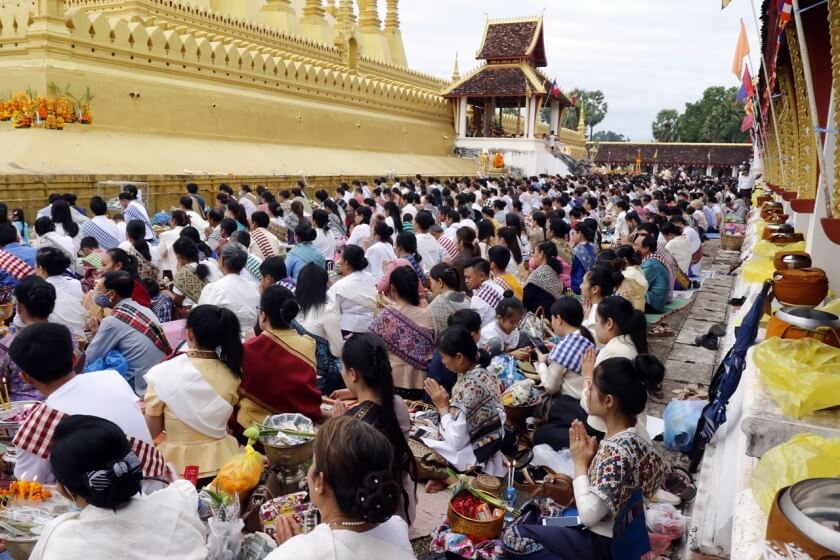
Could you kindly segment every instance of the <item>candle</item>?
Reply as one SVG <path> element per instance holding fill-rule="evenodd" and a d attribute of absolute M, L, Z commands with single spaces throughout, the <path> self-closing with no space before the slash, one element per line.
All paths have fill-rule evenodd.
<path fill-rule="evenodd" d="M 4 398 L 6 403 L 10 405 L 11 403 L 10 395 L 9 393 L 9 389 L 6 377 L 3 377 L 3 384 Z"/>

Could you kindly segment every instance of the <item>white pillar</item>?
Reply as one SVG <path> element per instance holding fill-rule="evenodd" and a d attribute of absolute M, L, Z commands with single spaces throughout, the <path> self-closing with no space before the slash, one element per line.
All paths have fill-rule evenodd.
<path fill-rule="evenodd" d="M 525 97 L 524 114 L 524 125 L 523 138 L 529 138 L 531 134 L 531 122 L 529 117 L 531 109 L 532 101 L 530 97 Z"/>
<path fill-rule="evenodd" d="M 467 97 L 463 97 L 459 99 L 458 106 L 458 130 L 457 128 L 459 138 L 463 138 L 466 137 L 467 123 Z"/>
<path fill-rule="evenodd" d="M 706 176 L 711 176 L 712 174 L 712 167 L 711 165 L 707 165 L 705 173 Z"/>
<path fill-rule="evenodd" d="M 560 131 L 560 102 L 554 99 L 551 103 L 550 108 L 549 129 L 554 130 L 557 135 Z"/>

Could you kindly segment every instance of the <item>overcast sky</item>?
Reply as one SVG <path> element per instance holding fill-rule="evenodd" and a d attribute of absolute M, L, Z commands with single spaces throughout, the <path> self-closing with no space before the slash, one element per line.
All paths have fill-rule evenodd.
<path fill-rule="evenodd" d="M 638 140 L 650 140 L 651 124 L 659 110 L 665 108 L 684 109 L 685 103 L 698 99 L 706 87 L 715 85 L 736 86 L 738 82 L 731 71 L 740 18 L 744 19 L 755 62 L 758 49 L 756 29 L 750 0 L 733 0 L 728 8 L 722 11 L 718 0 L 400 0 L 400 20 L 409 66 L 414 69 L 446 78 L 451 77 L 456 51 L 462 75 L 477 65 L 475 55 L 482 37 L 486 17 L 495 18 L 537 15 L 545 9 L 545 43 L 549 65 L 544 72 L 565 90 L 575 88 L 603 90 L 609 106 L 607 117 L 595 130 L 612 130 Z M 381 17 L 385 14 L 384 0 L 379 0 Z M 762 0 L 754 0 L 758 10 Z"/>

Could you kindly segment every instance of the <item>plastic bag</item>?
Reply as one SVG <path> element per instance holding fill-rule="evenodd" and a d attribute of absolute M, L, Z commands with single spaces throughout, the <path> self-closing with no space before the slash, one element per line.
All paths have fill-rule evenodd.
<path fill-rule="evenodd" d="M 753 257 L 746 261 L 743 266 L 743 278 L 745 282 L 752 283 L 762 283 L 772 277 L 775 271 L 774 263 L 772 258 L 760 257 Z"/>
<path fill-rule="evenodd" d="M 840 476 L 840 438 L 825 438 L 808 433 L 794 435 L 790 440 L 771 449 L 765 453 L 752 473 L 751 486 L 757 502 L 765 513 L 769 513 L 775 496 L 779 490 L 802 480 L 812 478 Z"/>
<path fill-rule="evenodd" d="M 533 447 L 533 458 L 530 465 L 547 467 L 558 473 L 566 474 L 572 477 L 575 477 L 575 470 L 569 449 L 565 449 L 557 451 L 547 444 L 540 444 Z"/>
<path fill-rule="evenodd" d="M 686 519 L 673 505 L 666 503 L 651 503 L 648 507 L 645 514 L 647 527 L 653 533 L 664 535 L 673 540 L 682 538 L 686 530 Z"/>
<path fill-rule="evenodd" d="M 775 244 L 768 240 L 759 240 L 755 245 L 753 249 L 753 254 L 758 257 L 770 258 L 771 259 L 775 256 L 777 252 L 804 251 L 806 250 L 806 244 L 804 241 L 782 245 Z"/>
<path fill-rule="evenodd" d="M 507 406 L 515 406 L 513 407 L 525 406 L 532 402 L 532 393 L 534 386 L 534 381 L 528 379 L 515 382 L 503 393 L 503 404 Z"/>
<path fill-rule="evenodd" d="M 207 544 L 208 555 L 206 560 L 235 560 L 239 555 L 242 543 L 244 523 L 240 517 L 239 501 L 233 499 L 231 503 L 214 510 L 214 516 L 208 520 L 208 528 L 209 532 Z"/>
<path fill-rule="evenodd" d="M 812 338 L 805 338 L 796 340 L 773 337 L 763 342 L 756 347 L 753 355 L 762 383 L 785 415 L 795 418 L 823 409 L 840 405 L 840 349 L 829 346 Z"/>
<path fill-rule="evenodd" d="M 667 448 L 686 453 L 691 450 L 699 418 L 704 408 L 708 404 L 708 400 L 673 400 L 668 403 L 664 412 L 664 443 Z"/>
<path fill-rule="evenodd" d="M 109 370 L 116 370 L 121 376 L 127 380 L 133 379 L 128 373 L 129 370 L 127 361 L 123 354 L 116 350 L 110 350 L 103 356 L 85 366 L 85 373 Z"/>
<path fill-rule="evenodd" d="M 218 474 L 211 485 L 231 496 L 243 497 L 257 486 L 264 469 L 263 456 L 248 445 L 243 453 L 238 454 L 222 466 Z"/>

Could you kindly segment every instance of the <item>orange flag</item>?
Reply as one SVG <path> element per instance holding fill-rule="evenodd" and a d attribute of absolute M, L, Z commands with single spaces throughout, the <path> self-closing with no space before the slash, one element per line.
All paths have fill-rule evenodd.
<path fill-rule="evenodd" d="M 732 71 L 735 75 L 737 79 L 741 80 L 742 74 L 743 58 L 750 54 L 750 50 L 745 25 L 742 18 L 740 21 L 740 30 L 735 53 L 732 65 Z"/>

